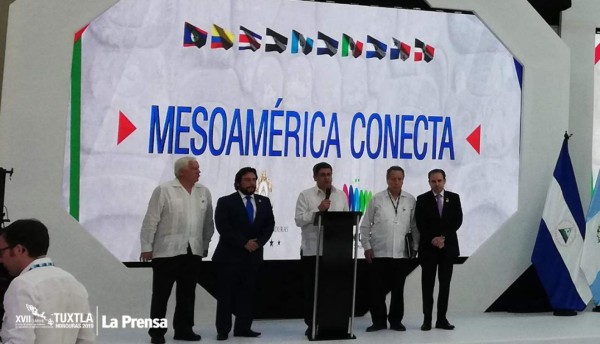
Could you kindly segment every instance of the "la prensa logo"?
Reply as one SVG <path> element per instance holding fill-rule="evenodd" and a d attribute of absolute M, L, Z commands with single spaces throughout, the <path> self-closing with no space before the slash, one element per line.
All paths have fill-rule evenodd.
<path fill-rule="evenodd" d="M 305 55 L 313 54 L 332 57 L 338 55 L 344 58 L 348 57 L 357 58 L 364 56 L 368 59 L 375 58 L 379 60 L 383 59 L 419 62 L 424 61 L 428 63 L 434 59 L 435 48 L 431 45 L 418 38 L 414 38 L 414 44 L 392 37 L 383 40 L 372 35 L 368 34 L 361 40 L 344 33 L 340 39 L 331 35 L 318 31 L 316 40 L 296 30 L 291 29 L 291 35 L 290 54 L 297 54 L 301 53 Z M 229 50 L 237 44 L 239 51 L 246 50 L 253 52 L 260 50 L 263 45 L 263 35 L 244 26 L 240 25 L 237 40 L 233 32 L 213 23 L 211 27 L 210 39 L 207 31 L 188 22 L 184 22 L 183 47 L 191 47 L 202 48 L 210 41 L 210 49 L 220 49 Z M 267 27 L 264 36 L 264 51 L 282 53 L 287 50 L 290 40 L 287 36 Z"/>

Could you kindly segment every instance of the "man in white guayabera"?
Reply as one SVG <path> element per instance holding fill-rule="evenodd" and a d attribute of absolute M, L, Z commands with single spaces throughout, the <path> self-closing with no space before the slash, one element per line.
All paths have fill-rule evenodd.
<path fill-rule="evenodd" d="M 4 344 L 19 344 L 23 343 L 48 344 L 86 344 L 95 343 L 94 322 L 89 309 L 87 289 L 69 273 L 54 265 L 51 259 L 46 256 L 49 245 L 49 237 L 47 227 L 36 219 L 17 220 L 0 232 L 0 261 L 12 276 L 16 276 L 7 290 L 4 300 L 5 313 L 2 327 L 1 336 Z"/>
<path fill-rule="evenodd" d="M 166 317 L 168 300 L 174 284 L 176 284 L 176 304 L 173 318 L 174 340 L 199 341 L 202 337 L 193 331 L 194 321 L 195 289 L 200 271 L 202 258 L 207 256 L 211 238 L 214 232 L 213 211 L 211 194 L 208 188 L 198 182 L 201 174 L 199 163 L 194 157 L 182 157 L 175 161 L 174 168 L 175 178 L 156 187 L 152 193 L 142 225 L 140 237 L 141 241 L 141 249 L 140 260 L 144 262 L 152 261 L 153 278 L 150 316 L 155 322 Z M 151 337 L 151 344 L 165 344 L 166 327 L 151 327 L 148 332 Z"/>

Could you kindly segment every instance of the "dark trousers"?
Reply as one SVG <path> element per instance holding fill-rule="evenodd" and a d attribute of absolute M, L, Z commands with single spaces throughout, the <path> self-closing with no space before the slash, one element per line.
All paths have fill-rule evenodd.
<path fill-rule="evenodd" d="M 315 272 L 316 256 L 301 256 L 301 261 L 303 273 L 304 291 L 304 321 L 307 326 L 310 327 L 312 326 L 313 316 L 314 292 L 315 280 Z"/>
<path fill-rule="evenodd" d="M 219 334 L 227 334 L 231 331 L 232 325 L 232 315 L 235 315 L 234 333 L 244 332 L 250 330 L 253 320 L 253 310 L 254 295 L 260 263 L 254 262 L 226 263 L 224 262 L 217 265 L 217 280 L 218 284 L 217 297 L 216 322 L 216 329 Z"/>
<path fill-rule="evenodd" d="M 436 272 L 437 271 L 439 283 L 439 288 L 437 310 L 437 320 L 440 321 L 446 320 L 446 313 L 447 313 L 451 279 L 453 270 L 454 257 L 446 257 L 440 254 L 429 257 L 423 258 L 421 262 L 422 272 L 422 294 L 423 306 L 424 322 L 431 323 L 433 306 L 433 295 L 435 282 Z"/>
<path fill-rule="evenodd" d="M 380 258 L 374 258 L 370 266 L 371 303 L 370 309 L 373 325 L 383 326 L 387 325 L 386 318 L 391 325 L 396 325 L 401 323 L 404 313 L 404 300 L 403 296 L 405 281 L 410 269 L 409 268 L 408 259 Z M 386 294 L 391 291 L 391 297 L 389 313 L 387 315 L 386 300 Z"/>
<path fill-rule="evenodd" d="M 188 254 L 173 257 L 159 258 L 152 259 L 153 279 L 150 317 L 154 319 L 161 318 L 165 318 L 167 310 L 167 305 L 173 285 L 176 281 L 176 304 L 173 322 L 173 326 L 176 332 L 186 333 L 191 332 L 194 324 L 195 289 L 199 274 L 202 257 L 192 254 L 188 247 Z M 152 328 L 147 332 L 152 336 L 164 335 L 168 329 L 164 328 Z"/>

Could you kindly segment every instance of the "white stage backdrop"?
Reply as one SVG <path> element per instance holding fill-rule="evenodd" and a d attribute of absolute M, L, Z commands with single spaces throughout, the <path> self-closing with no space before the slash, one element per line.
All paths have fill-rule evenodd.
<path fill-rule="evenodd" d="M 72 98 L 66 144 L 64 199 L 69 212 L 119 259 L 132 262 L 139 257 L 139 231 L 151 192 L 160 183 L 173 178 L 173 160 L 185 155 L 197 155 L 202 171 L 201 182 L 210 188 L 214 200 L 233 191 L 233 176 L 240 167 L 251 166 L 259 170 L 259 191 L 272 199 L 277 228 L 264 253 L 267 259 L 298 259 L 301 233 L 294 223 L 294 208 L 298 192 L 314 185 L 311 168 L 316 162 L 327 161 L 334 166 L 334 184 L 347 192 L 352 209 L 363 210 L 370 195 L 386 188 L 385 169 L 396 164 L 406 169 L 405 190 L 415 195 L 428 191 L 427 172 L 435 167 L 447 170 L 447 189 L 461 193 L 465 220 L 459 234 L 462 255 L 470 255 L 517 210 L 521 97 L 521 69 L 512 56 L 475 15 L 282 0 L 211 0 L 165 1 L 128 0 L 119 2 L 75 35 L 73 59 Z"/>

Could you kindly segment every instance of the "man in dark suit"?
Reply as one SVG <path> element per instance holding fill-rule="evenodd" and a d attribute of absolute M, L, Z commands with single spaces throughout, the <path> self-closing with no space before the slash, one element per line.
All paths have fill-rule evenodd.
<path fill-rule="evenodd" d="M 215 224 L 220 237 L 212 259 L 217 265 L 218 282 L 216 318 L 217 340 L 226 340 L 232 326 L 232 314 L 236 315 L 233 331 L 234 336 L 243 337 L 257 337 L 261 334 L 251 329 L 253 318 L 252 310 L 253 298 L 258 271 L 263 259 L 263 246 L 267 243 L 273 232 L 275 222 L 271 204 L 269 198 L 254 193 L 256 189 L 257 174 L 255 168 L 246 167 L 238 171 L 235 177 L 234 187 L 237 191 L 230 195 L 222 197 L 218 200 L 215 211 Z"/>
<path fill-rule="evenodd" d="M 432 190 L 418 196 L 416 204 L 415 217 L 420 236 L 419 254 L 422 270 L 422 292 L 424 321 L 420 330 L 427 331 L 431 330 L 434 286 L 435 285 L 436 269 L 439 274 L 439 286 L 436 328 L 451 330 L 455 327 L 447 321 L 446 315 L 448 306 L 450 284 L 455 258 L 459 256 L 459 247 L 456 233 L 462 223 L 463 215 L 459 195 L 444 189 L 446 181 L 446 173 L 440 169 L 434 169 L 428 173 L 429 184 Z"/>

